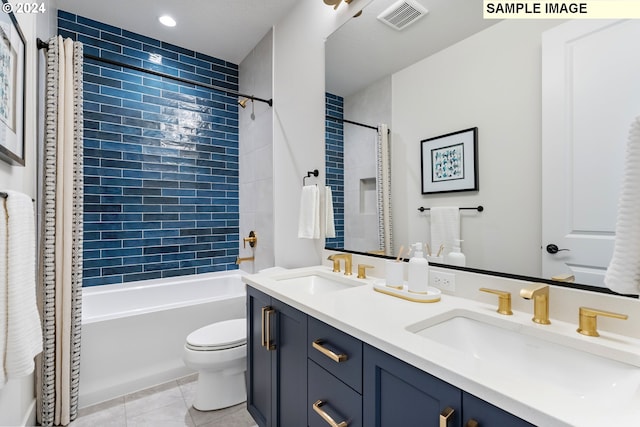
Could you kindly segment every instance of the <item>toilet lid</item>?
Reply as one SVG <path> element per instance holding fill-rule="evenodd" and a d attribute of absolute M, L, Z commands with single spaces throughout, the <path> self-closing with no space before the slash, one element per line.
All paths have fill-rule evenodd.
<path fill-rule="evenodd" d="M 189 334 L 186 340 L 187 346 L 195 350 L 218 350 L 236 347 L 246 343 L 246 319 L 234 319 L 211 324 L 201 328 Z"/>

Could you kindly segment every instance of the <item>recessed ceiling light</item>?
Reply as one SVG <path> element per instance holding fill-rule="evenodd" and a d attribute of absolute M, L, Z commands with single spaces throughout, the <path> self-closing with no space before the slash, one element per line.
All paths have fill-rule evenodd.
<path fill-rule="evenodd" d="M 164 16 L 159 17 L 159 21 L 164 25 L 169 27 L 173 27 L 176 26 L 176 22 L 171 16 L 167 15 L 162 15 Z"/>

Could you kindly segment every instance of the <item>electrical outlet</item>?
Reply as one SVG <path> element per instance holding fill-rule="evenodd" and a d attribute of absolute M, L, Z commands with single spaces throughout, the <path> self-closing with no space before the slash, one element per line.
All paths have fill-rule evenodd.
<path fill-rule="evenodd" d="M 436 271 L 429 271 L 430 285 L 446 291 L 455 292 L 455 274 Z"/>

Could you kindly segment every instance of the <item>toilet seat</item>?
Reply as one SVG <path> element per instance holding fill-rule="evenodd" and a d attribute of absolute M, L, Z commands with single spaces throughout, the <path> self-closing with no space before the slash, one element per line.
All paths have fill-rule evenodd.
<path fill-rule="evenodd" d="M 246 344 L 246 319 L 234 319 L 215 323 L 198 329 L 187 336 L 185 347 L 191 350 L 198 351 L 212 351 L 223 350 L 237 347 Z"/>

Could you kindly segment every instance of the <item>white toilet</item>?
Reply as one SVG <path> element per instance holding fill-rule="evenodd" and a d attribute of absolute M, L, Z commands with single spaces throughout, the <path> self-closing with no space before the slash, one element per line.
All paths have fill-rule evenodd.
<path fill-rule="evenodd" d="M 247 352 L 246 319 L 233 319 L 212 324 L 201 328 L 188 335 L 183 352 L 183 360 L 186 366 L 198 371 L 198 378 L 195 401 L 193 405 L 197 410 L 206 411 L 220 409 L 238 404 L 246 400 L 246 386 L 245 377 Z"/>

